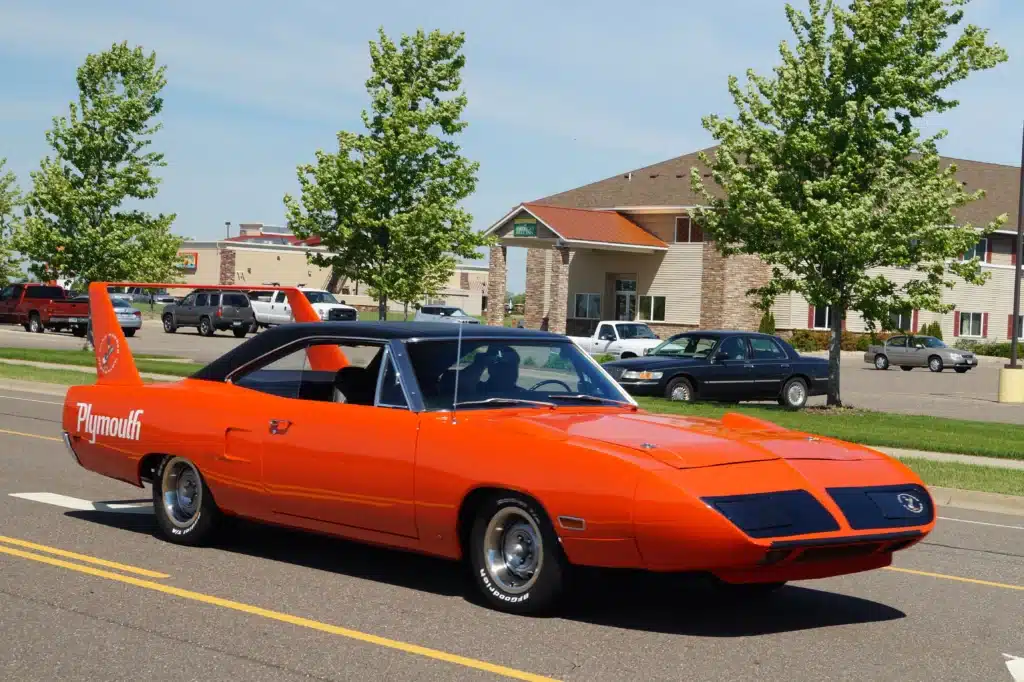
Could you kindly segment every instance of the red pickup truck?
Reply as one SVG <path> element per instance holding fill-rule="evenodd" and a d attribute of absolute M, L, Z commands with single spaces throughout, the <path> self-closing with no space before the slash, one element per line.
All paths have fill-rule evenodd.
<path fill-rule="evenodd" d="M 13 284 L 0 291 L 0 323 L 21 324 L 28 331 L 40 333 L 47 329 L 58 331 L 69 329 L 77 336 L 86 336 L 90 314 L 88 299 L 69 300 L 67 293 L 62 287 L 34 283 Z"/>

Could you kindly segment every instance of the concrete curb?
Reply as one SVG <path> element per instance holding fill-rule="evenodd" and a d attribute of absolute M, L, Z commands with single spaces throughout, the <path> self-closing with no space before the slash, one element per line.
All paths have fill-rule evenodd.
<path fill-rule="evenodd" d="M 1024 516 L 1024 497 L 1001 494 L 962 490 L 938 487 L 928 487 L 940 512 L 942 507 L 955 508 L 1019 516 Z"/>

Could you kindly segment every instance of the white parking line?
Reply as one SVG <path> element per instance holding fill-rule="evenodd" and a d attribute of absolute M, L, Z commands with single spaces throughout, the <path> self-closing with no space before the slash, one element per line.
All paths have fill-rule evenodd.
<path fill-rule="evenodd" d="M 152 502 L 129 503 L 117 503 L 111 504 L 86 500 L 53 493 L 39 492 L 35 493 L 13 493 L 9 496 L 80 511 L 95 511 L 136 514 L 153 514 Z"/>
<path fill-rule="evenodd" d="M 1006 666 L 1009 671 L 1014 682 L 1024 682 L 1024 658 L 1004 653 L 1003 655 L 1006 660 Z"/>
<path fill-rule="evenodd" d="M 13 396 L 0 394 L 0 399 L 5 399 L 26 402 L 63 406 L 62 402 L 49 401 L 34 399 L 30 399 L 17 396 Z"/>
<path fill-rule="evenodd" d="M 938 519 L 942 520 L 959 522 L 971 524 L 995 527 L 1019 530 L 1024 530 L 1024 526 L 1007 525 L 963 519 L 939 516 Z"/>

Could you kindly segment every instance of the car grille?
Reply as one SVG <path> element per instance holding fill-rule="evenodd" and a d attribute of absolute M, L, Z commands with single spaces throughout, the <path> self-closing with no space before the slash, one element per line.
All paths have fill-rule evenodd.
<path fill-rule="evenodd" d="M 328 320 L 333 321 L 353 321 L 357 319 L 357 311 L 348 309 L 334 308 L 328 311 Z"/>
<path fill-rule="evenodd" d="M 620 379 L 625 369 L 615 366 L 610 367 L 604 367 L 611 377 L 617 381 Z"/>

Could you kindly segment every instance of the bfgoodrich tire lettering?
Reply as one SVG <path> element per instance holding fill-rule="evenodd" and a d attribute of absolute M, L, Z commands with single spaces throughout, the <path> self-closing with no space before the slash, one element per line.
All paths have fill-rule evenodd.
<path fill-rule="evenodd" d="M 196 466 L 186 458 L 169 456 L 162 459 L 156 470 L 152 486 L 153 502 L 156 519 L 162 535 L 172 543 L 195 546 L 205 544 L 213 537 L 221 517 L 207 484 Z M 184 503 L 179 499 L 184 493 L 193 504 Z"/>
<path fill-rule="evenodd" d="M 564 578 L 568 565 L 557 537 L 546 515 L 536 502 L 525 496 L 510 492 L 493 495 L 481 504 L 477 510 L 470 534 L 469 559 L 472 577 L 487 604 L 495 609 L 516 614 L 531 614 L 546 611 L 556 604 L 563 591 Z"/>

